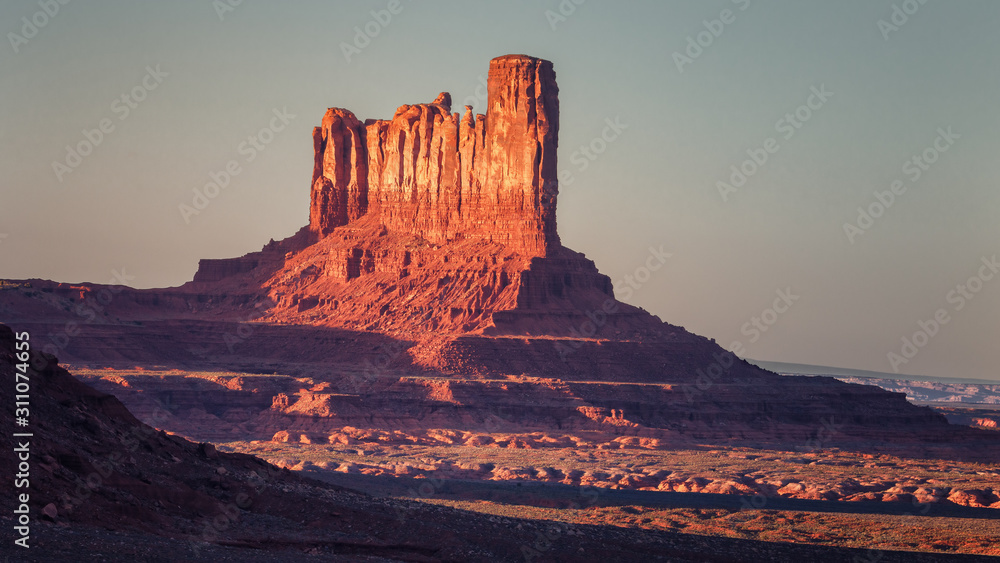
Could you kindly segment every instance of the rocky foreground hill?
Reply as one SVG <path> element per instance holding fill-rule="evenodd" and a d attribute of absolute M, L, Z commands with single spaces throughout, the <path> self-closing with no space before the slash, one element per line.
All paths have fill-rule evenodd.
<path fill-rule="evenodd" d="M 10 455 L 0 455 L 0 470 L 6 475 L 24 472 L 29 485 L 23 488 L 10 478 L 0 481 L 0 502 L 30 517 L 27 526 L 12 519 L 9 512 L 2 516 L 7 560 L 34 562 L 65 561 L 230 561 L 234 562 L 367 561 L 692 561 L 841 561 L 876 556 L 884 562 L 920 561 L 921 554 L 755 541 L 496 516 L 370 496 L 305 478 L 247 455 L 221 453 L 208 443 L 193 443 L 138 422 L 116 398 L 96 391 L 73 377 L 50 356 L 33 351 L 20 357 L 14 331 L 0 324 L 0 378 L 9 383 L 21 372 L 28 374 L 30 402 L 29 426 L 16 428 L 12 416 L 0 417 L 0 449 L 31 451 L 23 463 Z M 9 384 L 0 388 L 0 403 L 5 411 L 13 412 L 15 397 Z M 972 561 L 968 556 L 938 556 L 934 560 Z M 26 547 L 14 546 L 15 535 Z"/>

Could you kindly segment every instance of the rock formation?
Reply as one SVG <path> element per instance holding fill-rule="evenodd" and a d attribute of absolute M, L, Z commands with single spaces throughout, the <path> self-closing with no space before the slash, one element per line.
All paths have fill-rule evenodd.
<path fill-rule="evenodd" d="M 33 561 L 279 561 L 376 559 L 390 561 L 520 561 L 522 547 L 536 541 L 532 520 L 499 519 L 470 512 L 360 494 L 307 478 L 248 455 L 220 452 L 211 443 L 196 444 L 141 423 L 114 397 L 97 391 L 76 379 L 52 358 L 32 350 L 30 354 L 31 428 L 15 427 L 13 415 L 0 418 L 0 468 L 7 477 L 0 484 L 0 501 L 13 512 L 28 513 L 27 550 L 13 543 L 22 536 L 14 518 L 6 517 L 8 560 Z M 639 531 L 635 537 L 595 527 L 584 537 L 548 551 L 558 561 L 579 560 L 579 548 L 605 561 L 619 555 L 637 560 L 655 560 L 659 552 L 678 542 L 669 535 L 652 536 Z M 6 412 L 14 413 L 14 379 L 19 370 L 15 336 L 10 328 L 0 323 L 0 377 L 11 384 L 0 387 L 0 402 Z M 697 536 L 684 551 L 692 557 L 711 548 Z M 29 486 L 16 485 L 14 474 L 28 475 Z M 817 554 L 843 558 L 843 552 L 826 550 Z M 27 448 L 28 458 L 8 455 Z M 733 552 L 747 549 L 742 545 L 732 545 Z M 16 436 L 30 429 L 30 437 Z"/>
<path fill-rule="evenodd" d="M 558 90 L 552 63 L 523 55 L 508 55 L 490 61 L 486 115 L 451 113 L 451 95 L 442 92 L 432 103 L 400 106 L 391 120 L 360 120 L 347 109 L 330 108 L 313 134 L 315 152 L 308 235 L 315 244 L 294 251 L 264 283 L 272 303 L 265 320 L 414 334 L 431 330 L 439 333 L 544 334 L 571 335 L 587 322 L 586 312 L 600 310 L 613 295 L 611 284 L 586 257 L 561 246 L 556 229 L 558 117 Z M 260 263 L 273 262 L 263 252 L 230 261 L 203 261 L 194 282 L 215 282 L 257 269 Z M 659 321 L 624 304 L 612 323 L 621 331 L 639 326 L 658 332 Z"/>
<path fill-rule="evenodd" d="M 442 92 L 432 103 L 400 106 L 391 120 L 359 120 L 348 109 L 330 108 L 314 132 L 315 160 L 311 196 L 310 229 L 321 237 L 368 214 L 394 232 L 414 235 L 438 245 L 466 238 L 495 242 L 526 256 L 544 256 L 559 244 L 555 221 L 557 186 L 556 153 L 558 142 L 558 90 L 551 62 L 520 55 L 511 55 L 491 60 L 488 82 L 488 114 L 473 115 L 471 106 L 466 106 L 464 115 L 451 112 L 451 95 Z"/>
<path fill-rule="evenodd" d="M 237 259 L 203 260 L 193 281 L 178 288 L 147 290 L 31 281 L 31 286 L 0 291 L 0 320 L 26 324 L 47 337 L 46 347 L 74 362 L 107 366 L 163 366 L 311 377 L 309 387 L 264 386 L 239 399 L 202 381 L 192 387 L 148 383 L 150 393 L 134 395 L 139 410 L 143 399 L 182 401 L 187 411 L 230 417 L 234 428 L 259 416 L 265 439 L 307 409 L 341 413 L 315 423 L 326 432 L 346 423 L 393 427 L 402 415 L 408 427 L 484 420 L 495 407 L 503 409 L 511 426 L 547 423 L 572 427 L 593 425 L 616 433 L 681 433 L 702 440 L 812 441 L 830 420 L 838 421 L 837 443 L 859 448 L 874 441 L 963 446 L 978 455 L 997 457 L 998 433 L 951 427 L 942 416 L 907 402 L 902 394 L 820 378 L 782 377 L 744 362 L 709 340 L 615 299 L 611 282 L 586 257 L 561 245 L 556 231 L 558 91 L 551 62 L 511 54 L 491 61 L 486 115 L 452 113 L 450 96 L 443 92 L 432 103 L 400 106 L 391 120 L 361 121 L 346 109 L 329 109 L 314 132 L 315 156 L 309 225 L 293 236 Z M 456 404 L 440 399 L 451 392 L 475 397 Z M 411 378 L 449 379 L 449 385 L 413 383 Z M 523 377 L 539 379 L 522 387 L 507 383 Z M 237 402 L 239 411 L 225 415 L 229 401 Z M 534 387 L 537 397 L 511 390 Z"/>
<path fill-rule="evenodd" d="M 535 541 L 535 528 L 437 507 L 427 510 L 330 490 L 246 456 L 227 454 L 152 429 L 139 420 L 200 440 L 275 446 L 315 445 L 319 455 L 331 455 L 353 444 L 359 456 L 390 447 L 457 445 L 491 460 L 498 448 L 558 450 L 559 465 L 527 466 L 518 452 L 510 465 L 460 462 L 455 478 L 558 482 L 566 485 L 851 500 L 908 500 L 1000 507 L 1000 489 L 955 481 L 955 487 L 895 481 L 873 484 L 838 477 L 818 484 L 761 473 L 756 463 L 732 474 L 686 475 L 656 466 L 645 453 L 660 452 L 665 460 L 684 447 L 702 450 L 705 444 L 803 452 L 789 463 L 817 465 L 811 454 L 830 449 L 838 466 L 860 451 L 878 466 L 872 453 L 992 463 L 1000 460 L 1000 432 L 952 425 L 942 415 L 907 402 L 904 394 L 823 377 L 784 377 L 749 364 L 706 339 L 615 299 L 611 282 L 588 258 L 561 245 L 556 231 L 558 91 L 551 62 L 513 54 L 490 62 L 486 115 L 452 113 L 447 92 L 428 104 L 403 105 L 390 120 L 360 120 L 347 109 L 329 109 L 313 133 L 315 156 L 308 224 L 296 234 L 240 258 L 202 260 L 192 281 L 177 288 L 148 289 L 29 280 L 0 284 L 0 321 L 31 333 L 32 348 L 60 356 L 105 395 L 73 378 L 47 355 L 31 386 L 38 448 L 32 450 L 32 512 L 63 522 L 198 540 L 207 521 L 227 523 L 210 541 L 259 549 L 263 560 L 297 545 L 308 553 L 410 560 L 509 560 L 523 558 L 523 546 Z M 607 560 L 700 559 L 709 552 L 735 560 L 748 557 L 745 545 L 679 547 L 591 528 L 544 553 L 551 560 Z M 337 471 L 434 477 L 444 464 L 398 459 L 389 463 L 338 463 Z M 0 324 L 0 375 L 11 381 L 15 358 L 10 330 Z M 800 560 L 847 560 L 862 553 L 797 552 Z M 104 475 L 101 489 L 79 501 L 80 481 Z M 13 419 L 0 425 L 0 449 L 12 450 Z M 71 560 L 79 545 L 75 527 L 64 552 L 46 560 Z M 13 475 L 13 456 L 1 457 L 0 469 Z M 9 413 L 13 411 L 10 385 L 0 395 Z M 755 560 L 792 560 L 759 550 Z M 0 495 L 11 506 L 14 491 L 9 481 Z M 50 550 L 59 525 L 43 533 Z M 148 552 L 132 552 L 131 560 L 151 560 Z M 605 461 L 628 469 L 604 472 Z M 280 465 L 307 470 L 306 461 Z M 414 516 L 400 527 L 399 511 Z"/>

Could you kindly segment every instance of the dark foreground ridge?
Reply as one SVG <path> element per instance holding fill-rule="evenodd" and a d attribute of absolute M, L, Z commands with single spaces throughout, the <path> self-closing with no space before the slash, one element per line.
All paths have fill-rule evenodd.
<path fill-rule="evenodd" d="M 874 553 L 870 551 L 768 543 L 592 526 L 568 526 L 545 522 L 494 517 L 409 502 L 375 498 L 299 476 L 250 456 L 217 452 L 211 445 L 194 443 L 156 430 L 136 420 L 115 397 L 97 392 L 74 378 L 50 356 L 31 353 L 31 393 L 30 548 L 11 547 L 9 511 L 0 521 L 8 532 L 5 551 L 18 561 L 356 561 L 362 558 L 383 561 L 514 561 L 533 560 L 560 561 L 842 561 Z M 14 332 L 0 324 L 0 378 L 13 382 L 17 362 Z M 11 417 L 3 417 L 0 446 L 5 452 L 13 451 L 12 435 L 15 431 Z M 922 561 L 919 553 L 877 552 L 880 562 Z M 0 491 L 4 507 L 16 506 L 13 480 L 3 479 Z M 0 455 L 0 471 L 10 476 L 16 471 L 12 455 Z M 13 408 L 9 384 L 0 388 L 3 409 Z M 935 561 L 977 561 L 973 556 L 936 556 Z"/>

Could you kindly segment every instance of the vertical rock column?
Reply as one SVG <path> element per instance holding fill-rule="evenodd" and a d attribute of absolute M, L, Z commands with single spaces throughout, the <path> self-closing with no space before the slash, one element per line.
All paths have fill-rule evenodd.
<path fill-rule="evenodd" d="M 491 60 L 488 81 L 487 114 L 474 115 L 470 106 L 463 116 L 451 112 L 451 96 L 443 92 L 433 103 L 400 106 L 391 120 L 359 122 L 352 112 L 336 108 L 328 109 L 321 126 L 314 131 L 315 157 L 310 218 L 310 228 L 321 236 L 370 212 L 390 230 L 417 235 L 437 244 L 460 239 L 476 238 L 501 243 L 525 255 L 544 256 L 559 243 L 556 227 L 558 116 L 558 90 L 551 62 L 522 55 L 509 55 Z"/>
<path fill-rule="evenodd" d="M 496 198 L 495 235 L 492 239 L 518 246 L 526 254 L 544 256 L 549 248 L 559 245 L 556 223 L 558 120 L 558 88 L 551 62 L 522 55 L 508 55 L 491 60 L 488 78 L 488 106 L 485 122 L 485 144 L 489 155 L 486 179 L 488 195 Z"/>
<path fill-rule="evenodd" d="M 321 126 L 313 130 L 315 159 L 311 192 L 310 229 L 321 235 L 327 234 L 337 227 L 348 223 L 366 214 L 368 203 L 368 161 L 365 128 L 350 111 L 331 107 L 324 116 Z"/>

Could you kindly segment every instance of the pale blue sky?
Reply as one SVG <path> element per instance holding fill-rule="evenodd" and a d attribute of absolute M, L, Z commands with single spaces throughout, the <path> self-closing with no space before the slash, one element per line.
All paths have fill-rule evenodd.
<path fill-rule="evenodd" d="M 625 300 L 727 346 L 738 340 L 751 358 L 892 371 L 889 352 L 902 354 L 903 341 L 942 308 L 950 319 L 899 372 L 1000 380 L 1000 276 L 986 281 L 960 311 L 954 288 L 980 273 L 981 259 L 1000 253 L 996 159 L 1000 151 L 1000 35 L 1000 2 L 927 2 L 886 38 L 877 23 L 917 4 L 913 0 L 616 2 L 588 0 L 553 28 L 544 11 L 558 13 L 560 2 L 401 2 L 401 9 L 349 63 L 341 49 L 390 2 L 246 1 L 220 18 L 210 0 L 161 2 L 73 2 L 42 18 L 38 2 L 4 2 L 0 8 L 0 165 L 0 277 L 108 282 L 111 270 L 125 268 L 140 288 L 176 285 L 192 278 L 198 258 L 236 256 L 293 233 L 307 222 L 312 158 L 311 130 L 328 106 L 348 107 L 361 118 L 389 118 L 399 104 L 431 101 L 440 91 L 450 91 L 457 107 L 475 94 L 493 56 L 520 52 L 554 61 L 561 92 L 560 168 L 573 175 L 560 189 L 558 220 L 564 244 L 591 257 L 616 282 L 643 265 L 653 245 L 673 256 Z M 177 208 L 232 159 L 241 171 L 208 207 L 186 224 Z M 898 178 L 907 189 L 852 245 L 843 228 Z M 770 137 L 778 147 L 742 187 L 724 202 L 716 185 Z M 66 145 L 76 145 L 104 119 L 115 129 L 60 182 L 51 163 L 66 162 Z M 948 126 L 957 137 L 915 183 L 902 168 L 908 158 L 923 153 Z M 284 108 L 295 116 L 251 162 L 239 147 Z M 628 126 L 585 170 L 573 153 L 600 136 L 609 117 Z M 778 120 L 808 102 L 812 87 L 833 93 L 788 140 Z M 788 287 L 799 298 L 755 339 L 751 323 Z M 719 35 L 679 72 L 674 56 L 705 30 L 706 19 Z M 26 43 L 10 36 L 24 32 L 23 16 L 46 22 Z M 120 96 L 136 88 L 147 96 L 125 115 Z M 141 88 L 148 66 L 165 74 L 151 91 Z M 728 8 L 727 25 L 711 24 Z"/>

